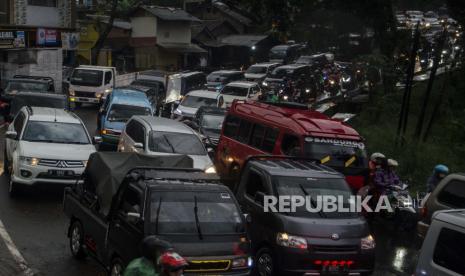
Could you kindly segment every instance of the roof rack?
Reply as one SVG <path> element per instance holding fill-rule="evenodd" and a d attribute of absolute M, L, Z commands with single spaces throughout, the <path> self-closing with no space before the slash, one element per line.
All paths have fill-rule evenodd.
<path fill-rule="evenodd" d="M 36 76 L 20 75 L 15 75 L 12 77 L 16 79 L 19 78 L 28 79 L 41 80 L 52 81 L 52 82 L 54 81 L 53 78 L 44 76 Z"/>

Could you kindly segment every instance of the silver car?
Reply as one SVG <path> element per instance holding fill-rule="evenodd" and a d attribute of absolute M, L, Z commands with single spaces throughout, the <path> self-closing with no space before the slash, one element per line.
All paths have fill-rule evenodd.
<path fill-rule="evenodd" d="M 133 116 L 126 125 L 119 139 L 118 148 L 118 152 L 138 152 L 144 154 L 160 156 L 167 155 L 187 155 L 193 159 L 193 164 L 194 168 L 203 170 L 207 173 L 216 173 L 215 168 L 198 134 L 188 126 L 180 122 L 173 120 L 164 118 L 149 116 Z"/>

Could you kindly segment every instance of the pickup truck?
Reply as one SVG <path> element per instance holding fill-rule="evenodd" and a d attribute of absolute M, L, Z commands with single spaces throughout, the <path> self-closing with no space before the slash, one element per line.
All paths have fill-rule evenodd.
<path fill-rule="evenodd" d="M 130 153 L 99 152 L 91 155 L 84 176 L 84 183 L 65 190 L 64 201 L 64 211 L 70 219 L 68 234 L 72 256 L 80 260 L 89 254 L 103 265 L 110 275 L 122 275 L 125 267 L 130 261 L 141 255 L 138 249 L 143 238 L 149 235 L 154 235 L 171 243 L 176 251 L 188 260 L 189 265 L 185 270 L 185 275 L 248 275 L 252 264 L 249 254 L 250 243 L 246 233 L 245 220 L 231 191 L 225 185 L 219 185 L 217 177 L 192 169 L 192 159 L 186 156 L 173 156 L 153 157 Z"/>

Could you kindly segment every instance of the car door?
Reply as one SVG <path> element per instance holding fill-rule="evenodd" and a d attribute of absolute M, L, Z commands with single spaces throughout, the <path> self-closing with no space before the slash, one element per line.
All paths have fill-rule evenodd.
<path fill-rule="evenodd" d="M 243 213 L 247 214 L 251 216 L 251 222 L 248 226 L 248 231 L 250 234 L 251 239 L 255 246 L 262 241 L 269 239 L 272 236 L 275 229 L 270 228 L 271 217 L 273 213 L 264 213 L 263 195 L 271 195 L 271 187 L 268 185 L 266 176 L 261 172 L 254 168 L 248 168 L 241 180 L 245 182 L 241 185 L 242 189 L 238 192 L 242 195 L 241 206 Z"/>
<path fill-rule="evenodd" d="M 100 109 L 99 110 L 97 118 L 97 128 L 100 132 L 102 130 L 104 119 L 105 121 L 105 115 L 107 114 L 109 105 L 110 102 L 112 97 L 110 96 L 108 96 L 105 100 Z"/>
<path fill-rule="evenodd" d="M 113 72 L 114 71 L 105 71 L 104 76 L 104 84 L 103 91 L 110 91 L 113 87 L 114 82 L 113 77 L 114 79 Z"/>
<path fill-rule="evenodd" d="M 145 197 L 144 196 L 144 191 L 132 184 L 130 184 L 123 194 L 122 199 L 113 217 L 110 222 L 110 226 L 109 230 L 108 239 L 109 256 L 108 260 L 111 261 L 110 258 L 116 254 L 122 259 L 124 264 L 126 264 L 133 259 L 140 256 L 140 243 L 144 235 L 144 222 L 143 213 Z"/>
<path fill-rule="evenodd" d="M 5 138 L 6 146 L 6 151 L 7 157 L 10 162 L 12 161 L 12 157 L 18 145 L 19 140 L 22 134 L 23 129 L 26 122 L 26 114 L 22 111 L 20 111 L 15 118 L 12 124 L 9 125 L 8 130 L 9 131 L 14 131 L 17 133 L 16 138 L 17 139 L 13 139 Z"/>

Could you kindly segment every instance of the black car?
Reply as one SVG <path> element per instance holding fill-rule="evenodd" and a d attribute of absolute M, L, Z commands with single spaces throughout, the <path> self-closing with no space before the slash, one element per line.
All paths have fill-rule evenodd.
<path fill-rule="evenodd" d="M 286 79 L 293 83 L 294 88 L 303 90 L 310 89 L 312 85 L 311 78 L 311 73 L 310 66 L 301 64 L 290 64 L 277 67 L 265 79 L 262 83 L 262 88 L 266 90 L 278 91 L 283 88 Z"/>
<path fill-rule="evenodd" d="M 8 102 L 12 100 L 17 93 L 22 92 L 27 92 L 50 93 L 55 93 L 55 88 L 53 79 L 49 77 L 35 76 L 15 75 L 13 78 L 8 80 L 5 87 L 2 90 L 1 96 L 2 100 Z"/>
<path fill-rule="evenodd" d="M 208 90 L 216 91 L 220 91 L 224 86 L 230 82 L 244 79 L 244 74 L 242 71 L 232 70 L 220 70 L 218 71 L 214 71 L 210 73 L 207 77 L 207 85 L 206 85 Z"/>
<path fill-rule="evenodd" d="M 67 96 L 63 94 L 46 93 L 28 92 L 21 92 L 16 94 L 16 95 L 11 102 L 8 116 L 5 117 L 6 121 L 12 121 L 15 116 L 20 109 L 25 106 L 44 107 L 56 108 L 63 109 L 69 109 L 69 102 Z"/>
<path fill-rule="evenodd" d="M 231 191 L 225 185 L 220 185 L 216 175 L 208 175 L 201 171 L 192 169 L 193 161 L 187 156 L 170 156 L 156 157 L 132 153 L 110 152 L 99 152 L 91 155 L 84 174 L 83 184 L 79 184 L 65 190 L 64 203 L 64 211 L 70 219 L 68 234 L 72 255 L 78 259 L 82 259 L 88 255 L 98 260 L 111 275 L 121 275 L 126 265 L 132 260 L 141 256 L 139 246 L 143 238 L 152 234 L 171 243 L 175 251 L 184 256 L 190 265 L 185 269 L 185 275 L 249 275 L 252 260 L 249 255 L 250 243 L 246 233 L 245 220 Z"/>
<path fill-rule="evenodd" d="M 194 120 L 197 126 L 198 131 L 204 138 L 205 143 L 209 146 L 215 148 L 218 144 L 221 133 L 222 125 L 226 114 L 226 110 L 221 108 L 213 107 L 200 107 L 195 115 Z"/>
<path fill-rule="evenodd" d="M 286 64 L 291 63 L 300 55 L 305 46 L 301 44 L 284 44 L 282 45 L 277 45 L 270 49 L 269 57 L 269 61 L 272 62 L 277 62 L 282 64 Z"/>
<path fill-rule="evenodd" d="M 300 196 L 304 197 L 311 196 L 305 206 L 316 204 L 312 201 L 316 195 L 328 195 L 341 196 L 346 200 L 352 193 L 343 175 L 317 162 L 279 157 L 262 156 L 249 159 L 245 164 L 238 187 L 236 189 L 236 196 L 243 211 L 249 218 L 248 230 L 252 243 L 252 249 L 255 253 L 255 265 L 258 275 L 271 275 L 361 275 L 371 273 L 374 267 L 374 255 L 375 243 L 365 219 L 359 214 L 355 212 L 309 212 L 306 207 L 297 207 L 294 212 L 281 212 L 265 211 L 265 202 L 270 202 L 268 196 Z"/>

